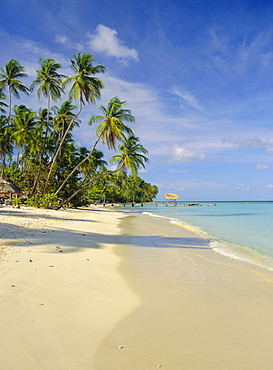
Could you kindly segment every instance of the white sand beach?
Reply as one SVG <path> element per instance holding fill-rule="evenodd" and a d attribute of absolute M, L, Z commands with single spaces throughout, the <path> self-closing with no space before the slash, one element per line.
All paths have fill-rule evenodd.
<path fill-rule="evenodd" d="M 0 208 L 0 227 L 2 246 L 6 247 L 2 252 L 2 260 L 0 264 L 0 315 L 1 319 L 0 354 L 1 368 L 6 370 L 71 369 L 95 369 L 95 353 L 99 344 L 121 319 L 128 315 L 140 304 L 140 300 L 130 288 L 118 270 L 120 258 L 114 255 L 112 250 L 118 230 L 117 226 L 119 214 L 115 212 L 96 210 L 50 211 L 48 210 Z"/>
<path fill-rule="evenodd" d="M 273 319 L 272 315 L 273 299 L 273 272 L 268 270 L 220 255 L 210 248 L 207 241 L 187 230 L 171 224 L 165 220 L 152 218 L 146 215 L 117 212 L 109 207 L 78 210 L 54 211 L 26 208 L 16 209 L 4 207 L 0 209 L 0 229 L 3 248 L 0 265 L 0 310 L 1 324 L 0 359 L 2 368 L 6 370 L 97 370 L 144 370 L 160 368 L 169 370 L 272 369 L 273 357 Z"/>

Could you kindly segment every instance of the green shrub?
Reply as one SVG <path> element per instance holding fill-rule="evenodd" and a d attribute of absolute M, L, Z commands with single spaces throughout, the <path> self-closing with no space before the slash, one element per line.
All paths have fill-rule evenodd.
<path fill-rule="evenodd" d="M 53 193 L 49 193 L 42 196 L 38 196 L 29 198 L 26 202 L 26 205 L 29 206 L 33 207 L 51 209 L 58 208 L 60 205 L 60 201 L 57 196 Z"/>

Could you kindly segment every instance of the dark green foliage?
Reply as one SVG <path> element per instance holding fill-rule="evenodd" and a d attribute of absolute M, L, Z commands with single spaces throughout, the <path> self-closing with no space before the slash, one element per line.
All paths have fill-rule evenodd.
<path fill-rule="evenodd" d="M 68 78 L 59 72 L 62 66 L 53 59 L 40 58 L 40 68 L 37 72 L 37 76 L 29 88 L 21 84 L 21 78 L 26 77 L 23 66 L 13 59 L 0 69 L 0 154 L 1 176 L 9 180 L 24 192 L 23 199 L 28 198 L 26 204 L 31 206 L 57 209 L 64 205 L 74 207 L 90 204 L 96 202 L 149 202 L 156 196 L 158 189 L 137 176 L 138 168 L 145 168 L 147 150 L 142 146 L 130 127 L 124 123 L 133 123 L 135 119 L 130 110 L 124 108 L 126 101 L 122 101 L 116 96 L 110 100 L 106 107 L 101 106 L 102 116 L 94 115 L 87 121 L 96 136 L 89 148 L 79 147 L 74 143 L 73 130 L 81 124 L 80 114 L 86 104 L 95 103 L 100 97 L 100 91 L 105 85 L 95 76 L 104 72 L 105 67 L 101 65 L 93 65 L 94 59 L 92 55 L 87 53 L 77 53 L 71 61 L 74 76 Z M 37 87 L 38 99 L 42 95 L 47 98 L 47 107 L 42 107 L 36 112 L 23 104 L 11 106 L 12 95 L 19 99 L 22 93 L 28 94 L 33 92 L 34 87 Z M 108 163 L 118 163 L 115 170 L 108 170 L 103 153 L 95 148 L 100 141 L 109 149 L 116 150 L 116 143 L 120 142 L 118 153 Z M 64 99 L 58 106 L 52 106 L 50 102 L 59 100 Z M 133 173 L 127 177 L 127 172 Z M 66 91 L 67 86 L 70 90 Z"/>
<path fill-rule="evenodd" d="M 151 202 L 156 196 L 158 192 L 158 188 L 156 186 L 146 182 L 144 180 L 137 176 L 132 175 L 128 177 L 120 174 L 111 175 L 103 177 L 95 183 L 89 188 L 88 197 L 91 203 L 97 202 L 104 203 L 134 203 Z"/>

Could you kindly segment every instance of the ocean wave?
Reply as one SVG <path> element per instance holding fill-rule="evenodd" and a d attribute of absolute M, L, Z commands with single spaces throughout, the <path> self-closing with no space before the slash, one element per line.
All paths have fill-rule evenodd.
<path fill-rule="evenodd" d="M 141 212 L 151 217 L 165 219 L 176 226 L 181 227 L 202 237 L 209 241 L 211 249 L 220 254 L 233 259 L 253 264 L 273 271 L 273 263 L 272 259 L 261 255 L 246 247 L 243 248 L 239 246 L 226 242 L 217 238 L 213 237 L 199 227 L 190 224 L 186 222 L 176 218 L 172 218 L 152 213 L 153 212 Z"/>

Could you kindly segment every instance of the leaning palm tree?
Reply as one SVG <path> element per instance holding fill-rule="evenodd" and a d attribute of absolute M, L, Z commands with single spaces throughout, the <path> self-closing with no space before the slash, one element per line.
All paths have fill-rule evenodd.
<path fill-rule="evenodd" d="M 53 158 L 47 178 L 44 190 L 45 192 L 54 165 L 63 144 L 67 135 L 75 121 L 80 114 L 85 103 L 95 103 L 96 99 L 100 98 L 100 92 L 104 85 L 102 81 L 95 77 L 98 73 L 104 73 L 105 67 L 101 65 L 94 66 L 93 64 L 94 58 L 92 54 L 81 52 L 74 55 L 75 60 L 71 60 L 72 69 L 75 73 L 75 75 L 66 79 L 64 82 L 64 87 L 73 84 L 69 92 L 69 101 L 75 100 L 79 102 L 78 111 L 73 119 L 68 126 L 60 142 Z"/>
<path fill-rule="evenodd" d="M 89 119 L 89 124 L 92 124 L 96 122 L 101 121 L 96 130 L 97 140 L 95 146 L 101 138 L 102 143 L 107 145 L 108 149 L 116 149 L 116 141 L 124 139 L 124 133 L 131 135 L 133 130 L 124 124 L 124 122 L 135 122 L 135 117 L 131 113 L 130 109 L 123 109 L 123 106 L 126 105 L 126 101 L 122 101 L 116 96 L 110 100 L 107 106 L 100 106 L 100 110 L 102 111 L 103 115 L 94 115 Z"/>
<path fill-rule="evenodd" d="M 123 109 L 123 106 L 126 105 L 126 101 L 122 101 L 116 96 L 111 99 L 106 107 L 101 105 L 100 109 L 103 113 L 103 115 L 93 115 L 89 121 L 89 125 L 99 121 L 100 123 L 97 127 L 96 132 L 97 138 L 92 148 L 89 153 L 72 171 L 63 182 L 54 194 L 58 194 L 68 180 L 78 168 L 82 166 L 88 159 L 92 157 L 95 149 L 99 141 L 102 140 L 102 143 L 107 145 L 108 149 L 116 149 L 116 144 L 117 140 L 121 140 L 125 138 L 125 134 L 132 135 L 132 130 L 123 122 L 136 122 L 134 117 L 129 109 Z"/>
<path fill-rule="evenodd" d="M 13 94 L 16 98 L 20 98 L 20 92 L 24 93 L 29 94 L 30 90 L 25 86 L 21 83 L 20 78 L 27 77 L 24 67 L 20 65 L 18 61 L 12 58 L 5 66 L 0 69 L 0 91 L 7 89 L 8 106 L 7 125 L 8 129 L 10 125 L 11 116 L 12 102 L 12 96 Z M 5 166 L 5 154 L 3 160 L 3 170 Z"/>
<path fill-rule="evenodd" d="M 116 155 L 112 157 L 109 163 L 117 163 L 117 169 L 121 172 L 126 174 L 128 170 L 135 176 L 137 176 L 138 170 L 140 167 L 145 168 L 145 163 L 149 159 L 145 156 L 149 152 L 139 143 L 139 139 L 133 135 L 131 135 L 123 141 L 123 144 L 119 145 L 118 149 L 121 153 Z"/>
<path fill-rule="evenodd" d="M 75 104 L 74 106 L 70 101 L 65 101 L 60 107 L 54 106 L 52 109 L 55 115 L 53 119 L 53 123 L 54 129 L 58 136 L 57 142 L 57 146 L 62 139 L 68 127 L 73 120 L 73 125 L 69 127 L 71 131 L 75 125 L 78 127 L 80 125 L 80 121 L 79 119 L 75 119 L 75 113 L 73 112 L 76 108 Z M 60 150 L 59 155 L 59 157 L 61 152 Z"/>
<path fill-rule="evenodd" d="M 135 176 L 137 176 L 138 170 L 140 167 L 145 168 L 145 164 L 149 159 L 144 155 L 149 153 L 139 142 L 139 138 L 132 135 L 123 140 L 123 145 L 119 145 L 118 149 L 121 153 L 112 157 L 109 163 L 117 163 L 117 168 L 112 171 L 104 171 L 97 176 L 90 178 L 90 180 L 86 182 L 75 192 L 67 199 L 62 203 L 60 207 L 68 202 L 91 183 L 105 176 L 119 172 L 125 173 L 129 170 Z"/>
<path fill-rule="evenodd" d="M 89 152 L 85 147 L 81 147 L 77 149 L 78 154 L 78 158 L 79 162 L 82 162 L 82 164 L 79 168 L 85 180 L 89 180 L 99 168 L 100 169 L 106 168 L 107 163 L 103 158 L 104 156 L 103 152 L 96 149 L 94 149 L 92 156 L 88 156 L 88 160 L 83 162 L 82 161 L 83 157 L 85 159 L 87 155 Z"/>
<path fill-rule="evenodd" d="M 40 61 L 41 69 L 37 70 L 36 69 L 37 75 L 36 79 L 32 82 L 31 87 L 32 91 L 37 85 L 38 87 L 37 93 L 39 100 L 42 94 L 47 100 L 47 122 L 42 145 L 40 157 L 40 163 L 38 172 L 35 184 L 34 183 L 33 195 L 35 195 L 36 190 L 39 183 L 42 165 L 45 149 L 49 127 L 49 118 L 51 106 L 51 100 L 56 101 L 60 99 L 63 92 L 62 78 L 68 77 L 58 73 L 58 71 L 61 67 L 61 64 L 57 63 L 54 59 L 41 58 Z"/>

